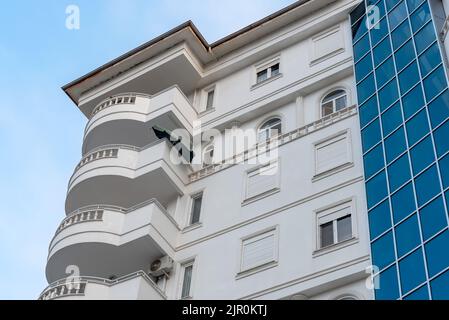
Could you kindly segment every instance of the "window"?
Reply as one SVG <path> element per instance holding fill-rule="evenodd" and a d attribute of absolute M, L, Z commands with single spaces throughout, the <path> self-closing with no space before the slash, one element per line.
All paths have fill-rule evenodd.
<path fill-rule="evenodd" d="M 276 136 L 282 133 L 281 132 L 282 126 L 281 119 L 276 117 L 264 122 L 258 131 L 258 140 L 259 142 L 263 142 Z"/>
<path fill-rule="evenodd" d="M 403 293 L 407 293 L 414 289 L 424 282 L 426 279 L 422 250 L 419 249 L 414 252 L 399 262 L 399 267 L 401 283 L 401 286 Z"/>
<path fill-rule="evenodd" d="M 315 144 L 315 174 L 316 176 L 320 175 L 324 173 L 329 173 L 335 169 L 340 169 L 344 166 L 352 163 L 351 148 L 351 143 L 350 139 L 349 130 L 339 134 L 328 138 Z"/>
<path fill-rule="evenodd" d="M 321 103 L 321 109 L 322 117 L 326 116 L 338 111 L 347 107 L 347 95 L 345 91 L 343 90 L 336 90 L 324 97 Z"/>
<path fill-rule="evenodd" d="M 258 84 L 266 80 L 276 76 L 280 74 L 280 63 L 278 62 L 274 64 L 257 72 L 257 76 L 256 83 Z"/>
<path fill-rule="evenodd" d="M 278 228 L 276 227 L 242 239 L 241 265 L 239 270 L 242 272 L 266 265 L 270 263 L 274 263 L 277 261 L 278 249 Z"/>
<path fill-rule="evenodd" d="M 397 252 L 399 258 L 409 252 L 418 246 L 421 242 L 419 235 L 420 233 L 418 223 L 417 215 L 415 214 L 400 224 L 395 228 L 396 242 Z"/>
<path fill-rule="evenodd" d="M 353 226 L 351 210 L 352 212 L 352 204 L 351 203 L 344 203 L 332 208 L 317 213 L 318 225 L 318 249 L 326 248 L 330 246 L 353 238 Z"/>
<path fill-rule="evenodd" d="M 214 104 L 214 100 L 215 90 L 213 89 L 207 92 L 206 106 L 206 110 L 208 110 L 212 109 Z"/>
<path fill-rule="evenodd" d="M 189 262 L 182 265 L 182 282 L 181 299 L 188 299 L 192 297 L 192 287 L 191 289 L 192 279 L 193 274 L 194 261 Z"/>
<path fill-rule="evenodd" d="M 212 144 L 210 144 L 204 148 L 203 153 L 203 165 L 206 166 L 213 164 L 214 152 L 214 145 Z"/>
<path fill-rule="evenodd" d="M 279 162 L 275 161 L 261 166 L 255 169 L 248 171 L 246 179 L 246 184 L 245 201 L 257 199 L 263 196 L 268 195 L 275 192 L 279 190 L 279 168 L 278 163 Z"/>
<path fill-rule="evenodd" d="M 192 205 L 190 219 L 190 225 L 196 224 L 199 223 L 202 204 L 202 199 L 203 195 L 202 193 L 192 197 Z"/>
<path fill-rule="evenodd" d="M 368 213 L 369 220 L 370 234 L 371 240 L 375 239 L 390 228 L 391 228 L 391 224 L 390 211 L 388 199 L 377 206 Z"/>

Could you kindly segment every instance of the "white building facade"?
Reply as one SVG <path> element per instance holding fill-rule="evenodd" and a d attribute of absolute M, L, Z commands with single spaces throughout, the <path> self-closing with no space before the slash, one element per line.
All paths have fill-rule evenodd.
<path fill-rule="evenodd" d="M 350 0 L 298 2 L 252 25 L 213 44 L 208 44 L 190 21 L 63 87 L 87 118 L 81 160 L 69 182 L 64 219 L 50 244 L 46 275 L 50 285 L 41 295 L 40 299 L 374 299 L 374 292 L 370 280 L 370 243 L 351 33 L 349 14 L 359 2 Z M 175 136 L 184 134 L 183 140 L 202 141 L 193 147 L 196 162 L 176 164 L 171 142 L 155 135 L 153 128 L 164 128 Z M 223 142 L 224 132 L 253 136 L 242 146 L 233 146 L 229 139 Z"/>

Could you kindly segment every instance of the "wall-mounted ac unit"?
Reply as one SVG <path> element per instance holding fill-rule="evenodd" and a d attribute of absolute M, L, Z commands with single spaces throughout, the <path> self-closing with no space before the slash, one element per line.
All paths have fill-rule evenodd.
<path fill-rule="evenodd" d="M 169 256 L 165 256 L 152 262 L 149 272 L 152 276 L 157 277 L 164 275 L 168 275 L 173 268 L 174 261 Z"/>

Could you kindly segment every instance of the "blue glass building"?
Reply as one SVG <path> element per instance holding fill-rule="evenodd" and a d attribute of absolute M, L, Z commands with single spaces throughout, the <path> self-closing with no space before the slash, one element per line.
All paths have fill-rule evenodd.
<path fill-rule="evenodd" d="M 432 3 L 427 0 L 364 0 L 351 14 L 354 61 L 361 128 L 372 258 L 373 264 L 380 269 L 376 276 L 381 286 L 375 290 L 376 299 L 449 299 L 449 233 L 448 224 L 449 186 L 449 91 L 443 51 L 433 16 Z M 366 14 L 366 7 L 376 5 L 380 14 L 377 25 L 367 25 L 366 20 L 372 19 L 372 11 Z"/>

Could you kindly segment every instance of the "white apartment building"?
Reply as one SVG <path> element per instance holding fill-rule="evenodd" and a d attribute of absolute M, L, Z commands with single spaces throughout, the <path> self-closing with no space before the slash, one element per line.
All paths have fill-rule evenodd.
<path fill-rule="evenodd" d="M 360 2 L 351 0 L 302 0 L 212 44 L 208 43 L 190 21 L 131 51 L 67 85 L 63 88 L 87 119 L 80 162 L 69 181 L 64 216 L 50 244 L 46 273 L 49 284 L 39 299 L 373 299 L 373 291 L 369 284 L 370 250 L 357 101 L 354 77 L 349 12 Z M 183 128 L 194 140 L 202 136 L 201 150 L 195 156 L 202 155 L 202 164 L 174 163 L 170 141 L 155 136 L 154 125 L 176 133 Z M 232 153 L 223 154 L 220 139 L 205 137 L 212 128 L 222 132 L 254 132 L 256 140 Z M 277 155 L 266 160 L 252 161 L 270 149 Z"/>

